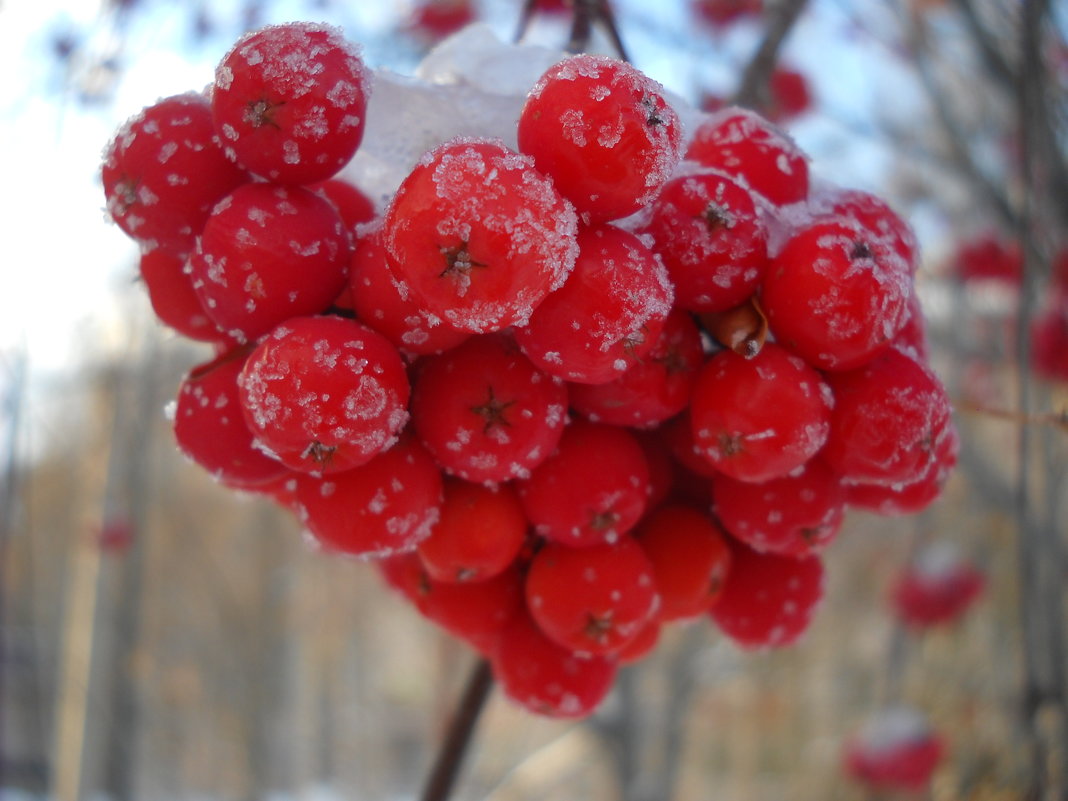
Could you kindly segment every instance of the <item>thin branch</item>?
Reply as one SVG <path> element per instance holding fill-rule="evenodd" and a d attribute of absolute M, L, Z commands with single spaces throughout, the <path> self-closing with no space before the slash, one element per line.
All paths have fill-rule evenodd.
<path fill-rule="evenodd" d="M 769 80 L 777 62 L 782 45 L 806 6 L 807 0 L 784 0 L 776 14 L 772 15 L 763 39 L 744 70 L 740 84 L 731 100 L 732 104 L 753 108 L 761 105 L 760 101 L 766 93 Z"/>
<path fill-rule="evenodd" d="M 1011 93 L 1015 91 L 1017 84 L 1016 73 L 1006 55 L 997 47 L 995 38 L 979 18 L 972 0 L 954 0 L 974 42 L 978 48 L 989 74 Z"/>
<path fill-rule="evenodd" d="M 923 29 L 914 28 L 907 42 L 911 56 L 950 149 L 951 157 L 958 167 L 980 190 L 1008 228 L 1014 228 L 1017 224 L 1017 214 L 1007 194 L 980 169 L 967 145 L 968 136 L 951 111 L 949 96 L 942 89 L 933 75 L 926 51 L 919 43 Z"/>
<path fill-rule="evenodd" d="M 420 797 L 422 801 L 447 801 L 450 795 L 472 735 L 493 685 L 492 671 L 487 660 L 481 657 L 472 670 L 454 716 Z"/>
<path fill-rule="evenodd" d="M 570 37 L 566 48 L 569 52 L 578 53 L 588 51 L 594 25 L 602 24 L 620 59 L 629 63 L 630 59 L 624 45 L 616 22 L 615 15 L 607 0 L 573 0 L 573 16 Z"/>

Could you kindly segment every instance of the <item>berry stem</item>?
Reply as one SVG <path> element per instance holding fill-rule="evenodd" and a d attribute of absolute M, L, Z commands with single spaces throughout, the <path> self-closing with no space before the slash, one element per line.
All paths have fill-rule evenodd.
<path fill-rule="evenodd" d="M 780 6 L 776 14 L 771 16 L 763 39 L 744 71 L 740 84 L 732 100 L 732 104 L 752 108 L 759 107 L 761 98 L 767 91 L 768 81 L 778 60 L 779 52 L 786 38 L 806 5 L 807 0 L 786 0 Z"/>
<path fill-rule="evenodd" d="M 490 666 L 486 659 L 480 658 L 472 670 L 432 769 L 428 776 L 420 797 L 421 801 L 447 801 L 450 795 L 472 735 L 493 684 L 493 678 Z"/>

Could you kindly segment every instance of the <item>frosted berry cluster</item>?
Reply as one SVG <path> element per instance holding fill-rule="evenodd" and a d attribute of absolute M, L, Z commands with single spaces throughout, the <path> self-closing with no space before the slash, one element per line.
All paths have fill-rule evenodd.
<path fill-rule="evenodd" d="M 441 140 L 376 204 L 336 174 L 359 147 L 372 84 L 357 52 L 331 28 L 296 24 L 267 28 L 241 39 L 223 60 L 207 93 L 165 99 L 132 118 L 107 149 L 103 175 L 110 216 L 143 246 L 142 274 L 158 315 L 183 335 L 215 344 L 218 357 L 191 370 L 179 389 L 173 426 L 181 450 L 227 486 L 269 494 L 295 512 L 313 540 L 329 551 L 370 559 L 421 613 L 487 656 L 506 695 L 535 712 L 568 718 L 588 715 L 609 691 L 617 668 L 650 652 L 665 624 L 702 617 L 746 649 L 785 646 L 805 632 L 823 592 L 821 552 L 834 539 L 848 505 L 893 515 L 915 512 L 936 498 L 957 453 L 946 393 L 926 363 L 922 321 L 914 292 L 915 244 L 908 228 L 879 198 L 861 192 L 810 186 L 807 158 L 785 135 L 752 112 L 733 108 L 700 118 L 690 132 L 660 86 L 626 63 L 588 54 L 561 59 L 532 85 L 511 132 Z"/>

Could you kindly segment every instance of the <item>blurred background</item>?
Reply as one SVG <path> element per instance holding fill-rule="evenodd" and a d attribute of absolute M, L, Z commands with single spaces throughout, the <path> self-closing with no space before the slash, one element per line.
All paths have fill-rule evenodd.
<path fill-rule="evenodd" d="M 1068 456 L 1068 5 L 1028 0 L 669 0 L 613 0 L 619 33 L 634 64 L 696 108 L 737 100 L 761 109 L 794 135 L 821 181 L 877 192 L 914 225 L 924 255 L 917 282 L 929 325 L 932 361 L 954 400 L 962 442 L 960 465 L 939 501 L 921 514 L 893 519 L 854 511 L 827 556 L 828 594 L 806 639 L 786 652 L 744 653 L 700 622 L 670 631 L 652 657 L 625 671 L 601 712 L 582 723 L 539 720 L 492 694 L 455 799 L 508 800 L 866 799 L 880 794 L 843 769 L 843 749 L 876 713 L 899 704 L 918 711 L 944 743 L 945 755 L 919 797 L 938 799 L 1068 798 L 1065 520 Z M 0 110 L 5 157 L 3 287 L 0 306 L 0 799 L 317 799 L 414 799 L 475 657 L 392 594 L 369 566 L 316 552 L 301 537 L 299 523 L 265 499 L 223 489 L 177 454 L 165 411 L 184 373 L 211 354 L 157 324 L 137 276 L 137 248 L 104 219 L 99 155 L 120 122 L 160 97 L 203 87 L 234 40 L 249 28 L 293 19 L 328 20 L 362 45 L 369 66 L 408 75 L 451 26 L 478 19 L 507 41 L 520 26 L 520 0 L 471 0 L 436 15 L 416 3 L 332 0 L 1 0 L 0 66 L 8 79 Z M 888 600 L 900 572 L 933 546 L 982 575 L 982 593 L 941 626 L 908 626 Z M 548 2 L 536 13 L 523 41 L 561 48 L 569 38 L 571 11 Z M 597 27 L 589 47 L 612 53 L 611 38 Z"/>

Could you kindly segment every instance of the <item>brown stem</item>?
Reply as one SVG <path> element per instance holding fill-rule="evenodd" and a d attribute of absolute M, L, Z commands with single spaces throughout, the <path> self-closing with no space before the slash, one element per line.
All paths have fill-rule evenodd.
<path fill-rule="evenodd" d="M 420 796 L 421 801 L 447 801 L 450 795 L 472 735 L 493 685 L 493 678 L 490 666 L 486 659 L 480 657 L 471 672 L 459 703 L 434 764 Z"/>
<path fill-rule="evenodd" d="M 613 11 L 607 0 L 573 0 L 573 12 L 572 27 L 567 48 L 568 52 L 577 53 L 588 50 L 594 25 L 598 23 L 603 25 L 620 59 L 626 62 L 630 60 L 620 34 Z"/>
<path fill-rule="evenodd" d="M 769 79 L 778 60 L 779 52 L 786 38 L 804 9 L 808 0 L 784 0 L 777 13 L 771 17 L 763 39 L 744 70 L 740 84 L 732 99 L 732 104 L 753 108 L 758 106 L 766 91 Z"/>

